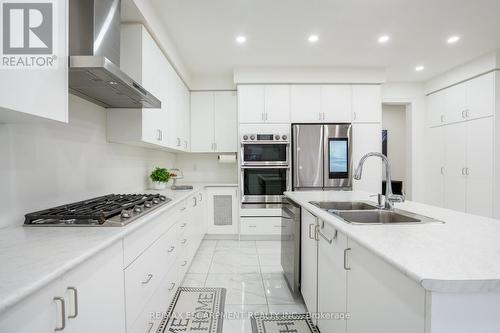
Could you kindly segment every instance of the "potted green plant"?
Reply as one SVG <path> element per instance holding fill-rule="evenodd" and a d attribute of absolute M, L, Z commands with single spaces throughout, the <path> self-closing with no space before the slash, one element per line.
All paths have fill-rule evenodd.
<path fill-rule="evenodd" d="M 166 188 L 166 184 L 167 184 L 171 176 L 170 172 L 165 168 L 156 167 L 151 173 L 150 176 L 151 181 L 152 179 L 153 189 L 158 190 L 162 190 Z"/>

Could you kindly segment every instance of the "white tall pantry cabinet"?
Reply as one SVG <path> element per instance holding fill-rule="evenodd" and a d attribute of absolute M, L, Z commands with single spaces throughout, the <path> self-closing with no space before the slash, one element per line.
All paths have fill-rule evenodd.
<path fill-rule="evenodd" d="M 427 131 L 427 154 L 425 165 L 427 188 L 426 202 L 435 205 L 472 214 L 500 218 L 499 199 L 498 181 L 495 172 L 500 164 L 498 144 L 495 133 L 499 125 L 496 114 L 500 105 L 499 73 L 494 71 L 431 94 L 427 98 L 429 127 Z"/>

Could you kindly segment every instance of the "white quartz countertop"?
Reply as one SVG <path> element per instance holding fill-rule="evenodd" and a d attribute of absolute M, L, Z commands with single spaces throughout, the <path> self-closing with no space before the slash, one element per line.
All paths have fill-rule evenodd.
<path fill-rule="evenodd" d="M 162 193 L 173 200 L 169 203 L 153 211 L 149 214 L 132 222 L 128 225 L 123 227 L 14 227 L 0 229 L 0 312 L 13 305 L 64 274 L 70 270 L 127 235 L 147 224 L 152 218 L 167 211 L 193 194 L 204 187 L 212 187 L 237 186 L 237 184 L 221 183 L 189 183 L 194 186 L 193 190 L 177 191 L 166 190 L 162 191 L 144 190 L 136 191 L 140 193 Z"/>
<path fill-rule="evenodd" d="M 395 205 L 396 208 L 412 212 L 443 221 L 446 224 L 364 225 L 351 225 L 308 202 L 313 201 L 353 201 L 370 199 L 368 193 L 360 192 L 315 191 L 311 192 L 285 192 L 287 196 L 308 211 L 331 225 L 394 266 L 404 274 L 421 284 L 427 290 L 437 292 L 456 292 L 460 293 L 479 292 L 500 292 L 500 221 L 409 201 Z"/>

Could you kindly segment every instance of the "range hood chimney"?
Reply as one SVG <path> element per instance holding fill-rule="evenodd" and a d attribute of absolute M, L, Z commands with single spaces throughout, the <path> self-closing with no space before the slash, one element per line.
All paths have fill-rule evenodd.
<path fill-rule="evenodd" d="M 107 108 L 160 108 L 162 102 L 126 74 L 120 70 L 120 18 L 121 0 L 69 0 L 69 88 L 71 93 Z"/>

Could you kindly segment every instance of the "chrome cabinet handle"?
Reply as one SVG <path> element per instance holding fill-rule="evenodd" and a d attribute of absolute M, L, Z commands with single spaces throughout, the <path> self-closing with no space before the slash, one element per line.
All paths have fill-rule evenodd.
<path fill-rule="evenodd" d="M 462 118 L 466 118 L 465 114 L 465 110 L 464 110 L 460 113 L 462 114 Z"/>
<path fill-rule="evenodd" d="M 461 172 L 463 176 L 464 175 L 465 177 L 466 173 L 466 168 L 464 168 L 466 167 L 462 168 Z"/>
<path fill-rule="evenodd" d="M 188 145 L 188 144 L 187 140 L 184 140 L 184 148 L 187 149 Z"/>
<path fill-rule="evenodd" d="M 187 240 L 188 239 L 182 239 L 184 240 L 180 243 L 182 244 L 186 244 Z"/>
<path fill-rule="evenodd" d="M 69 290 L 73 291 L 74 301 L 74 314 L 69 316 L 68 315 L 68 319 L 73 319 L 77 317 L 78 315 L 78 291 L 76 287 L 67 287 L 67 290 Z"/>
<path fill-rule="evenodd" d="M 470 169 L 466 167 L 465 170 L 465 175 L 468 175 L 466 176 L 470 175 Z"/>
<path fill-rule="evenodd" d="M 61 326 L 54 329 L 54 331 L 61 331 L 65 329 L 66 324 L 65 305 L 65 301 L 63 297 L 55 297 L 53 298 L 54 302 L 60 302 L 61 308 Z"/>
<path fill-rule="evenodd" d="M 441 123 L 445 122 L 444 121 L 444 115 L 441 115 L 440 118 Z"/>
<path fill-rule="evenodd" d="M 187 261 L 183 261 L 183 264 L 181 266 L 183 267 L 187 265 Z"/>
<path fill-rule="evenodd" d="M 162 131 L 161 129 L 157 129 L 157 134 L 158 132 L 157 139 L 159 141 L 163 140 L 162 139 Z"/>
<path fill-rule="evenodd" d="M 175 246 L 171 246 L 167 251 L 169 253 L 171 253 L 175 248 Z"/>
<path fill-rule="evenodd" d="M 143 285 L 148 284 L 153 277 L 153 274 L 149 274 L 148 273 L 147 278 L 146 280 L 141 282 Z"/>
<path fill-rule="evenodd" d="M 179 227 L 183 228 L 187 226 L 187 223 L 184 223 Z"/>
<path fill-rule="evenodd" d="M 311 233 L 311 227 L 312 227 L 314 226 L 315 228 L 315 224 L 311 223 L 310 225 L 309 223 L 309 231 L 308 235 L 310 239 L 314 239 L 316 238 L 312 236 Z"/>
<path fill-rule="evenodd" d="M 344 269 L 347 270 L 351 270 L 350 266 L 349 268 L 348 265 L 348 254 L 351 250 L 351 248 L 347 248 L 345 249 L 344 250 Z"/>
<path fill-rule="evenodd" d="M 441 175 L 444 175 L 444 167 L 441 167 L 440 170 Z"/>
<path fill-rule="evenodd" d="M 150 333 L 154 325 L 154 323 L 153 322 L 149 322 L 149 324 L 148 322 L 149 328 L 146 333 Z"/>
<path fill-rule="evenodd" d="M 357 119 L 357 115 L 356 112 L 353 112 L 353 120 L 356 120 Z"/>
<path fill-rule="evenodd" d="M 169 290 L 173 290 L 175 286 L 175 283 L 171 283 L 171 287 L 167 289 Z"/>
<path fill-rule="evenodd" d="M 199 193 L 199 201 L 201 202 L 203 198 L 202 193 Z"/>
<path fill-rule="evenodd" d="M 466 118 L 469 118 L 470 116 L 469 111 L 471 110 L 467 109 L 465 111 Z"/>
<path fill-rule="evenodd" d="M 184 207 L 179 210 L 182 211 L 186 210 L 186 207 Z"/>
<path fill-rule="evenodd" d="M 179 138 L 177 138 L 177 146 L 180 147 L 181 145 L 181 139 Z"/>
<path fill-rule="evenodd" d="M 191 198 L 193 199 L 193 207 L 196 207 L 197 205 L 197 198 L 195 197 Z"/>
<path fill-rule="evenodd" d="M 324 229 L 324 221 L 322 221 L 322 227 L 317 229 L 317 233 L 326 241 L 330 244 L 332 244 L 334 239 L 336 239 L 338 234 L 338 232 L 335 228 L 335 232 L 332 238 L 331 239 L 329 238 L 321 232 L 321 229 Z"/>

